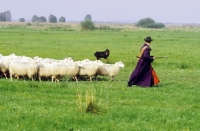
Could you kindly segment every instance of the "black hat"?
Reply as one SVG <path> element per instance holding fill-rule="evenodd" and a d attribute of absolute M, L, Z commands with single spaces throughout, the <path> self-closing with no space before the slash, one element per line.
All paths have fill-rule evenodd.
<path fill-rule="evenodd" d="M 150 38 L 152 37 L 148 36 L 144 39 L 146 42 L 150 42 L 154 40 Z"/>

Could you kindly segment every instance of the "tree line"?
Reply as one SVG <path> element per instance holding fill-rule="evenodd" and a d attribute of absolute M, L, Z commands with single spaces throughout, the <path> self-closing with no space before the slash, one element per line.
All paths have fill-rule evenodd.
<path fill-rule="evenodd" d="M 6 12 L 1 12 L 0 15 L 0 21 L 5 21 L 5 22 L 9 21 L 10 22 L 12 18 L 11 16 L 11 12 L 9 11 L 4 11 Z M 48 22 L 50 23 L 65 22 L 66 21 L 65 17 L 61 16 L 57 21 L 57 17 L 51 14 L 48 18 Z M 33 21 L 31 22 L 47 22 L 47 21 L 46 17 L 42 16 L 40 17 L 36 15 L 34 15 L 31 20 Z M 25 18 L 20 18 L 19 21 L 21 22 L 25 22 Z"/>
<path fill-rule="evenodd" d="M 57 18 L 57 17 L 51 14 L 48 18 L 48 22 L 46 18 L 47 17 L 34 15 L 31 20 L 33 23 L 36 22 L 46 22 L 53 23 L 62 22 L 66 22 L 66 18 L 62 16 L 58 19 Z M 20 18 L 19 21 L 21 22 L 25 22 L 25 19 L 24 18 Z"/>
<path fill-rule="evenodd" d="M 138 21 L 135 25 L 137 26 L 135 27 L 150 28 L 163 28 L 166 26 L 162 23 L 157 23 L 151 18 L 147 17 L 147 18 L 142 19 Z M 66 18 L 62 16 L 58 19 L 57 18 L 57 17 L 51 14 L 48 18 L 48 20 L 44 16 L 40 16 L 34 15 L 31 20 L 33 22 L 47 22 L 47 20 L 49 23 L 66 22 Z M 95 29 L 95 26 L 93 20 L 92 22 L 92 18 L 90 14 L 87 14 L 84 19 L 85 20 L 81 22 L 81 28 L 84 30 L 90 30 Z M 0 13 L 0 21 L 11 21 L 11 13 L 10 11 L 7 11 Z M 20 18 L 19 21 L 21 22 L 25 22 L 25 18 Z M 106 28 L 107 30 L 107 27 Z"/>
<path fill-rule="evenodd" d="M 51 23 L 64 22 L 66 22 L 66 18 L 62 16 L 57 20 L 57 17 L 51 14 L 48 18 L 48 22 Z M 47 22 L 47 21 L 46 17 L 42 16 L 40 17 L 36 15 L 34 15 L 31 20 L 33 21 L 31 22 Z"/>

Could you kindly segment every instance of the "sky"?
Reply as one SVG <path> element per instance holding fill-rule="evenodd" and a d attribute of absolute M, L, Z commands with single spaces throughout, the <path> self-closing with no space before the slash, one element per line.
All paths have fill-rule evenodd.
<path fill-rule="evenodd" d="M 89 14 L 92 18 L 92 21 L 107 22 L 137 22 L 140 20 L 149 17 L 156 21 L 154 22 L 169 23 L 193 23 L 200 24 L 200 0 L 0 0 L 0 12 L 4 12 L 8 10 L 11 12 L 12 20 L 17 20 L 17 21 L 21 18 L 25 18 L 26 21 L 31 20 L 34 14 L 39 17 L 43 16 L 47 18 L 52 14 L 58 19 L 62 16 L 66 18 L 66 21 L 83 21 L 85 16 Z"/>

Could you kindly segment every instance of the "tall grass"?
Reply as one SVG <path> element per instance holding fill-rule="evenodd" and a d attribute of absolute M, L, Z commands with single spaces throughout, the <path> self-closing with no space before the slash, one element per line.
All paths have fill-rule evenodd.
<path fill-rule="evenodd" d="M 199 80 L 200 68 L 200 64 L 198 56 L 200 51 L 199 44 L 200 33 L 200 28 L 170 28 L 155 30 L 134 28 L 131 30 L 96 30 L 92 31 L 68 30 L 64 30 L 52 25 L 43 25 L 39 27 L 32 24 L 25 28 L 20 26 L 13 28 L 8 27 L 0 28 L 0 54 L 7 55 L 14 53 L 17 55 L 24 55 L 32 57 L 36 56 L 60 59 L 71 56 L 75 60 L 81 60 L 87 58 L 95 61 L 94 52 L 98 50 L 105 50 L 107 47 L 111 52 L 109 57 L 110 61 L 102 59 L 104 63 L 114 63 L 121 60 L 125 65 L 116 77 L 114 82 L 109 82 L 110 78 L 103 76 L 98 76 L 100 81 L 79 81 L 78 83 L 74 81 L 63 81 L 59 83 L 53 83 L 49 81 L 41 81 L 43 82 L 25 80 L 21 79 L 12 81 L 3 77 L 0 80 L 0 130 L 72 130 L 76 131 L 101 130 L 142 130 L 140 131 L 149 130 L 168 131 L 198 130 L 200 126 L 198 122 L 200 115 L 199 110 L 200 106 L 199 104 L 200 98 L 199 93 L 200 78 Z M 151 45 L 152 50 L 150 55 L 161 56 L 168 56 L 168 59 L 156 59 L 152 64 L 162 82 L 154 88 L 143 88 L 134 86 L 131 88 L 126 88 L 129 77 L 137 62 L 136 56 L 139 54 L 139 50 L 143 43 L 143 39 L 149 35 L 154 39 Z M 87 114 L 87 108 L 90 103 L 94 104 L 89 112 Z"/>

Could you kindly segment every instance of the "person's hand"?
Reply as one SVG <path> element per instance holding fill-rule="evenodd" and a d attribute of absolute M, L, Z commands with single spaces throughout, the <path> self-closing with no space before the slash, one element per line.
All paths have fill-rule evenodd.
<path fill-rule="evenodd" d="M 153 59 L 155 60 L 156 57 L 154 55 Z"/>

